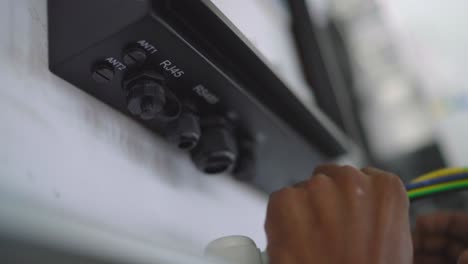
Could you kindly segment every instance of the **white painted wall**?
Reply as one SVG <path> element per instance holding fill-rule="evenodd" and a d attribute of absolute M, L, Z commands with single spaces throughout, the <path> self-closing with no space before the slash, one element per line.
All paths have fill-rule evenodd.
<path fill-rule="evenodd" d="M 73 218 L 78 221 L 129 234 L 139 238 L 177 246 L 185 250 L 198 251 L 210 240 L 224 235 L 243 234 L 253 238 L 261 248 L 265 246 L 263 226 L 266 203 L 266 196 L 232 180 L 228 176 L 212 177 L 202 175 L 195 170 L 187 156 L 179 152 L 139 125 L 100 102 L 50 73 L 47 66 L 46 9 L 46 0 L 1 0 L 0 6 L 0 200 L 8 196 L 39 208 L 45 208 Z"/>

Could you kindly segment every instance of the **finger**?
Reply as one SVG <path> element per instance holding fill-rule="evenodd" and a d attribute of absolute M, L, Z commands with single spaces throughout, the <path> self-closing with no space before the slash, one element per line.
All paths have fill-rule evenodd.
<path fill-rule="evenodd" d="M 446 236 L 438 235 L 421 235 L 420 238 L 420 243 L 419 250 L 420 252 L 433 253 L 444 253 L 446 250 L 450 242 L 448 238 Z"/>
<path fill-rule="evenodd" d="M 416 224 L 418 231 L 424 233 L 443 234 L 455 237 L 465 242 L 468 242 L 468 214 L 464 213 L 439 212 L 431 215 L 419 217 Z"/>
<path fill-rule="evenodd" d="M 322 164 L 324 165 L 317 166 L 314 171 L 312 175 L 323 174 L 329 175 L 328 174 L 332 175 L 339 174 L 340 170 L 340 166 L 339 166 L 335 164 Z"/>
<path fill-rule="evenodd" d="M 390 175 L 398 177 L 396 174 L 382 170 L 377 168 L 371 167 L 364 167 L 366 168 L 362 168 L 361 171 L 371 176 L 378 175 Z"/>
<path fill-rule="evenodd" d="M 267 208 L 265 225 L 265 229 L 269 243 L 273 243 L 277 241 L 279 236 L 281 237 L 291 231 L 287 227 L 290 221 L 294 221 L 290 211 L 292 205 L 297 205 L 298 203 L 296 195 L 298 191 L 294 191 L 293 188 L 285 188 L 271 194 L 269 200 Z"/>
<path fill-rule="evenodd" d="M 367 167 L 360 170 L 374 180 L 376 184 L 383 184 L 389 187 L 385 189 L 393 188 L 392 189 L 391 199 L 397 197 L 404 203 L 405 207 L 409 209 L 409 199 L 404 184 L 399 176 L 395 174 L 371 167 Z"/>
<path fill-rule="evenodd" d="M 419 216 L 416 221 L 416 228 L 420 233 L 435 234 L 446 234 L 448 229 L 448 225 L 450 221 L 451 215 L 450 213 L 442 212 L 438 212 L 430 215 L 420 216 Z"/>
<path fill-rule="evenodd" d="M 416 254 L 414 257 L 414 264 L 445 264 L 450 263 L 447 259 L 447 258 L 441 255 L 420 254 L 419 254 Z"/>
<path fill-rule="evenodd" d="M 321 188 L 326 186 L 333 185 L 333 182 L 331 178 L 330 178 L 326 175 L 322 173 L 319 173 L 315 174 L 307 180 L 301 181 L 296 183 L 291 187 L 298 189 L 310 189 Z M 316 186 L 316 185 L 320 185 L 321 186 Z"/>
<path fill-rule="evenodd" d="M 414 241 L 417 240 L 417 246 L 414 246 L 414 250 L 416 253 L 436 255 L 443 255 L 447 257 L 455 262 L 462 253 L 467 247 L 462 243 L 457 240 L 445 235 L 437 234 L 438 235 L 430 234 L 417 234 L 413 235 L 413 245 L 415 245 Z"/>
<path fill-rule="evenodd" d="M 399 176 L 393 173 L 381 170 L 376 168 L 370 167 L 368 167 L 361 169 L 361 171 L 368 176 L 385 178 L 398 179 L 404 189 L 404 185 Z"/>
<path fill-rule="evenodd" d="M 336 215 L 344 212 L 340 210 L 328 210 L 331 208 L 337 208 L 341 206 L 341 201 L 339 191 L 336 185 L 331 178 L 321 173 L 320 173 L 312 177 L 308 182 L 308 187 L 307 187 L 309 191 L 307 195 L 310 200 L 310 204 L 315 212 L 322 212 L 319 214 L 314 214 L 315 220 L 319 223 L 330 223 L 326 226 L 339 226 L 340 217 Z"/>
<path fill-rule="evenodd" d="M 465 250 L 460 256 L 458 259 L 457 264 L 468 264 L 468 250 Z"/>
<path fill-rule="evenodd" d="M 299 182 L 293 185 L 292 187 L 297 188 L 303 188 L 307 187 L 308 183 L 308 181 L 302 181 L 300 182 Z"/>
<path fill-rule="evenodd" d="M 293 188 L 285 188 L 272 194 L 271 194 L 267 209 L 265 229 L 269 243 L 275 243 L 279 242 L 280 238 L 289 237 L 298 239 L 304 234 L 303 230 L 307 228 L 307 226 L 314 223 L 307 213 L 307 209 L 310 205 L 307 200 L 305 193 Z"/>
<path fill-rule="evenodd" d="M 355 209 L 364 207 L 371 201 L 368 198 L 370 192 L 368 178 L 366 174 L 355 168 L 351 166 L 341 166 L 328 164 L 320 166 L 315 169 L 315 173 L 325 174 L 331 178 L 336 184 L 339 190 L 342 197 L 345 196 L 345 200 Z M 352 212 L 359 213 L 359 210 L 352 210 Z"/>
<path fill-rule="evenodd" d="M 346 178 L 352 176 L 366 176 L 357 169 L 353 167 L 348 165 L 344 166 L 341 166 L 333 164 L 324 164 L 326 165 L 321 165 L 315 168 L 313 175 L 320 174 L 324 174 L 330 177 L 335 178 Z"/>
<path fill-rule="evenodd" d="M 359 194 L 361 195 L 365 193 L 367 188 L 367 175 L 363 173 L 359 170 L 351 166 L 341 166 L 331 164 L 319 166 L 315 169 L 314 174 L 324 174 L 328 176 L 338 183 L 338 185 L 353 193 Z"/>
<path fill-rule="evenodd" d="M 283 249 L 283 247 L 278 246 L 271 246 L 269 245 L 267 249 L 270 264 L 291 264 L 298 263 L 295 257 L 292 253 L 287 250 Z"/>

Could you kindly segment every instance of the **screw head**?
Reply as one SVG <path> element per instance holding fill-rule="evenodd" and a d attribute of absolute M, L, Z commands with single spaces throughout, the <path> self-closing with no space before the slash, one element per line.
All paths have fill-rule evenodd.
<path fill-rule="evenodd" d="M 92 72 L 92 79 L 98 83 L 110 83 L 113 79 L 115 75 L 114 68 L 109 65 L 105 64 L 100 64 L 96 66 L 95 66 Z"/>
<path fill-rule="evenodd" d="M 132 48 L 130 49 L 125 51 L 122 59 L 125 64 L 130 67 L 143 65 L 147 58 L 147 55 L 145 51 L 139 48 Z"/>
<path fill-rule="evenodd" d="M 158 113 L 162 111 L 166 101 L 164 88 L 158 83 L 152 80 L 141 80 L 133 84 L 127 97 L 127 106 L 129 111 L 134 115 L 138 116 L 144 120 L 149 120 L 154 118 Z"/>

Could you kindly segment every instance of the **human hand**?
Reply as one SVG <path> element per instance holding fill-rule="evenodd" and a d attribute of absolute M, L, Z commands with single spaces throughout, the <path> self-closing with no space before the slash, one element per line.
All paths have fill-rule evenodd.
<path fill-rule="evenodd" d="M 349 166 L 324 165 L 317 168 L 311 178 L 292 187 L 285 188 L 272 194 L 268 206 L 265 227 L 268 240 L 268 245 L 267 249 L 271 264 L 302 264 L 309 263 L 332 264 L 391 264 L 411 264 L 413 254 L 408 212 L 409 203 L 404 186 L 398 177 L 392 174 L 372 168 L 359 170 Z"/>
<path fill-rule="evenodd" d="M 415 256 L 414 260 L 414 264 L 448 264 L 453 263 L 464 264 L 468 264 L 468 213 L 443 212 L 439 212 L 434 214 L 419 217 L 413 234 L 414 252 Z"/>

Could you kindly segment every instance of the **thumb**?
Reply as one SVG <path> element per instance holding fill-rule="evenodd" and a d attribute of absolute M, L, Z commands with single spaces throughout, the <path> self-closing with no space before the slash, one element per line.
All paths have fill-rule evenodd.
<path fill-rule="evenodd" d="M 464 250 L 466 251 L 463 251 L 461 255 L 460 255 L 458 259 L 457 264 L 468 264 L 468 250 Z"/>

